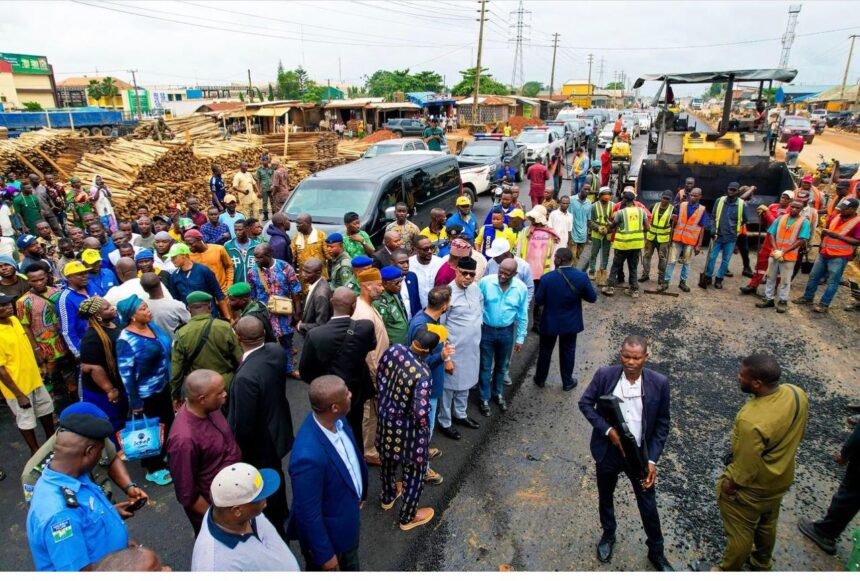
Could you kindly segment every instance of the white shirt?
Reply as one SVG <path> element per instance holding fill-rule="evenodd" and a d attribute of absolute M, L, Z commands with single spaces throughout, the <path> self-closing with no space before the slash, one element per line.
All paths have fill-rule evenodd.
<path fill-rule="evenodd" d="M 112 288 L 110 288 L 103 298 L 116 307 L 119 302 L 129 297 L 134 295 L 138 296 L 141 300 L 148 301 L 149 297 L 148 293 L 142 288 L 139 278 L 134 278 Z M 172 298 L 172 296 L 166 287 L 161 283 L 162 292 L 165 298 Z"/>
<path fill-rule="evenodd" d="M 163 259 L 159 257 L 157 252 L 153 251 L 154 257 L 154 266 L 169 273 L 173 273 L 176 269 L 176 266 L 173 264 L 171 259 L 164 257 Z"/>
<path fill-rule="evenodd" d="M 623 417 L 636 441 L 637 445 L 641 446 L 643 427 L 643 398 L 642 375 L 633 384 L 627 380 L 626 375 L 622 372 L 621 376 L 613 391 L 613 395 L 620 399 L 620 407 Z"/>
<path fill-rule="evenodd" d="M 563 212 L 559 209 L 552 211 L 549 216 L 549 225 L 556 233 L 560 237 L 556 247 L 561 248 L 567 247 L 569 237 L 573 224 L 573 217 L 569 209 L 567 212 Z"/>
<path fill-rule="evenodd" d="M 115 266 L 121 257 L 119 249 L 117 248 L 109 253 L 108 256 L 111 263 Z M 142 249 L 134 244 L 132 244 L 134 251 L 134 257 Z"/>
<path fill-rule="evenodd" d="M 418 279 L 418 286 L 419 296 L 422 308 L 427 308 L 428 293 L 434 287 L 436 274 L 447 260 L 433 254 L 430 263 L 426 265 L 419 263 L 417 255 L 409 258 L 409 270 L 415 273 Z"/>
<path fill-rule="evenodd" d="M 193 548 L 191 570 L 219 572 L 232 571 L 300 571 L 297 561 L 287 545 L 263 513 L 254 519 L 255 534 L 243 535 L 233 535 L 222 530 L 211 520 L 211 509 L 206 512 L 201 529 Z"/>
<path fill-rule="evenodd" d="M 407 318 L 407 320 L 411 320 L 412 316 L 411 306 L 408 289 L 405 278 L 404 279 L 401 286 L 400 296 L 404 306 Z"/>
<path fill-rule="evenodd" d="M 2 203 L 4 204 L 0 204 L 0 235 L 7 237 L 12 237 L 15 233 L 11 220 L 12 210 L 8 204 Z"/>
<path fill-rule="evenodd" d="M 265 346 L 265 342 L 259 346 L 250 350 L 245 352 L 242 357 L 242 363 L 246 360 L 249 355 Z"/>
<path fill-rule="evenodd" d="M 343 424 L 341 419 L 337 420 L 336 425 L 336 432 L 331 431 L 319 423 L 315 415 L 314 420 L 338 453 L 352 479 L 355 489 L 360 499 L 362 494 L 362 483 L 360 467 L 355 451 L 355 448 L 343 430 Z"/>

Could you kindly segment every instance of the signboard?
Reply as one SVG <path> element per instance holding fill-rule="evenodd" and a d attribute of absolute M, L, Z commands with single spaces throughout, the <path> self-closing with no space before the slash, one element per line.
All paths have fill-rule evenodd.
<path fill-rule="evenodd" d="M 0 53 L 0 59 L 11 63 L 13 73 L 24 74 L 50 75 L 50 70 L 46 56 L 27 55 L 11 53 Z"/>
<path fill-rule="evenodd" d="M 141 112 L 146 113 L 150 112 L 149 95 L 148 91 L 141 89 L 137 90 L 139 96 Z M 137 101 L 138 97 L 135 96 L 135 90 L 126 90 L 130 111 L 136 113 L 137 111 Z"/>

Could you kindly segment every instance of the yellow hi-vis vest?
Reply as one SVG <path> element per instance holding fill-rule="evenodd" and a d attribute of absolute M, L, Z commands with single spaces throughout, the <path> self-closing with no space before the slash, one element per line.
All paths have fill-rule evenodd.
<path fill-rule="evenodd" d="M 612 216 L 612 206 L 611 202 L 607 203 L 605 209 L 602 203 L 599 200 L 594 203 L 593 207 L 594 217 L 595 215 L 594 223 L 599 226 L 607 226 Z M 592 229 L 591 233 L 592 239 L 602 240 L 607 235 L 599 233 L 597 229 Z"/>
<path fill-rule="evenodd" d="M 663 214 L 660 214 L 660 204 L 659 202 L 652 207 L 652 221 L 646 236 L 647 241 L 652 241 L 656 240 L 660 244 L 669 242 L 671 229 L 672 228 L 671 217 L 675 208 L 669 204 Z"/>
<path fill-rule="evenodd" d="M 645 210 L 631 205 L 618 211 L 622 214 L 622 222 L 620 226 L 616 231 L 613 246 L 616 250 L 635 250 L 644 248 L 645 240 L 645 233 L 644 229 L 646 220 Z"/>
<path fill-rule="evenodd" d="M 723 208 L 724 207 L 727 196 L 723 196 L 718 199 L 716 207 L 716 211 L 714 229 L 714 233 L 715 235 L 719 233 L 719 226 Z M 744 209 L 744 201 L 738 197 L 737 214 L 737 233 L 740 234 L 742 227 L 742 220 Z"/>

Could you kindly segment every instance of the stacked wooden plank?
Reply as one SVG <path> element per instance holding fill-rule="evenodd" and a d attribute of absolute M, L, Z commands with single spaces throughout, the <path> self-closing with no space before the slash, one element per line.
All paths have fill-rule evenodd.
<path fill-rule="evenodd" d="M 180 141 L 186 141 L 186 130 L 192 142 L 200 140 L 223 138 L 218 121 L 214 116 L 199 113 L 179 116 L 164 121 L 170 131 L 173 135 L 175 140 Z"/>
<path fill-rule="evenodd" d="M 353 140 L 344 140 L 339 142 L 338 141 L 337 150 L 338 156 L 342 157 L 348 161 L 358 160 L 372 144 L 370 143 L 362 143 L 361 141 Z"/>
<path fill-rule="evenodd" d="M 27 132 L 15 139 L 0 141 L 0 174 L 5 175 L 10 172 L 15 172 L 20 179 L 31 173 L 41 174 L 52 171 L 51 165 L 38 154 L 37 150 L 55 153 L 62 149 L 64 138 L 73 135 L 71 131 L 64 131 L 44 129 L 39 131 Z"/>

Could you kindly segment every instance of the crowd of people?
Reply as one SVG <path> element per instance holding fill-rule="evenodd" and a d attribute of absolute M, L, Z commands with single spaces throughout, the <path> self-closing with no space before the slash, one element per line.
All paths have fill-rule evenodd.
<path fill-rule="evenodd" d="M 540 336 L 535 385 L 546 386 L 552 353 L 558 342 L 562 390 L 574 390 L 576 339 L 583 328 L 581 301 L 595 302 L 598 289 L 610 298 L 626 280 L 626 295 L 639 298 L 639 283 L 649 281 L 653 254 L 658 256 L 658 292 L 667 292 L 677 263 L 682 263 L 679 288 L 688 293 L 689 261 L 712 241 L 699 287 L 721 289 L 736 245 L 751 282 L 740 291 L 751 294 L 766 279 L 765 297 L 759 305 L 785 312 L 791 281 L 813 235 L 820 238 L 820 249 L 800 304 L 811 303 L 822 279 L 828 283 L 815 311 L 826 312 L 860 237 L 857 194 L 842 180 L 829 201 L 806 178 L 797 191 L 785 191 L 779 203 L 757 208 L 768 234 L 751 271 L 743 205 L 756 190 L 732 183 L 707 213 L 693 177 L 648 209 L 627 189 L 617 201 L 597 178 L 600 171 L 580 150 L 570 197 L 552 187 L 554 175 L 535 173 L 528 212 L 513 186 L 483 218 L 475 215 L 469 197 L 459 197 L 452 217 L 438 207 L 423 230 L 409 220 L 409 207 L 400 203 L 377 248 L 353 211 L 343 215 L 344 233 L 322 231 L 307 213 L 296 215 L 293 235 L 289 216 L 275 211 L 265 232 L 261 221 L 289 195 L 285 171 L 266 157 L 253 175 L 243 162 L 229 192 L 216 165 L 209 183 L 212 204 L 203 212 L 197 199 L 171 205 L 165 217 L 137 207 L 134 221 L 116 218 L 108 185 L 97 176 L 88 192 L 72 177 L 68 194 L 52 177 L 31 175 L 23 186 L 11 174 L 3 183 L 0 217 L 0 387 L 32 456 L 23 473 L 28 537 L 37 570 L 75 570 L 120 566 L 161 567 L 156 555 L 124 552 L 134 545 L 123 522 L 146 504 L 149 495 L 129 477 L 126 434 L 136 433 L 142 421 L 155 419 L 164 435 L 140 461 L 152 485 L 172 486 L 196 536 L 192 570 L 298 570 L 286 540 L 297 539 L 307 570 L 358 570 L 359 510 L 367 498 L 368 466 L 380 469 L 382 511 L 399 506 L 397 521 L 403 532 L 432 522 L 434 509 L 421 503 L 422 489 L 445 479 L 430 463 L 442 453 L 433 443 L 435 433 L 460 441 L 460 429 L 481 429 L 481 422 L 467 414 L 469 393 L 475 387 L 481 416 L 507 411 L 510 361 L 523 347 L 530 328 Z M 653 493 L 654 469 L 668 431 L 668 388 L 658 374 L 641 374 L 648 345 L 633 336 L 622 346 L 622 365 L 597 373 L 579 405 L 596 430 L 591 449 L 597 462 L 603 537 L 597 551 L 602 560 L 610 559 L 615 527 L 610 496 L 625 465 L 620 438 L 596 408 L 600 396 L 613 393 L 625 402 L 621 412 L 631 427 L 646 425 L 635 442 L 652 463 L 640 481 L 631 477 L 648 535 L 649 558 L 658 570 L 668 570 Z M 779 385 L 776 362 L 755 357 L 744 363 L 750 393 L 793 401 Z M 311 412 L 295 432 L 284 387 L 289 377 L 307 382 Z M 729 468 L 721 486 L 726 499 L 755 479 Z M 775 496 L 761 499 L 759 514 L 779 506 Z M 770 556 L 760 552 L 756 565 L 767 569 Z M 747 515 L 734 506 L 736 530 Z M 127 498 L 114 503 L 113 486 Z M 726 558 L 724 569 L 744 563 Z M 288 475 L 281 467 L 289 453 Z"/>

